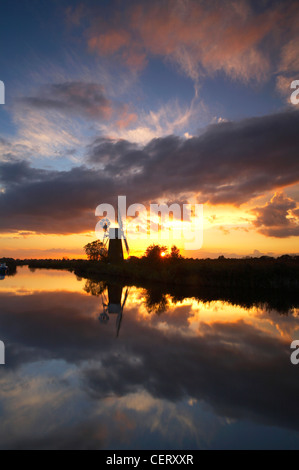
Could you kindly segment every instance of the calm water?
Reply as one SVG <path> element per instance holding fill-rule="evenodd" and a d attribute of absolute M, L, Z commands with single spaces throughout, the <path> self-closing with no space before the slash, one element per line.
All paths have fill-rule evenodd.
<path fill-rule="evenodd" d="M 299 448 L 299 367 L 290 363 L 290 342 L 299 337 L 299 311 L 294 309 L 285 314 L 261 307 L 246 308 L 221 301 L 203 302 L 188 298 L 174 304 L 169 296 L 156 299 L 145 290 L 133 287 L 121 290 L 116 286 L 107 286 L 103 283 L 93 284 L 66 272 L 39 270 L 33 272 L 19 267 L 17 275 L 0 281 L 0 338 L 6 345 L 6 366 L 0 366 L 0 448 L 29 448 L 132 449 Z"/>

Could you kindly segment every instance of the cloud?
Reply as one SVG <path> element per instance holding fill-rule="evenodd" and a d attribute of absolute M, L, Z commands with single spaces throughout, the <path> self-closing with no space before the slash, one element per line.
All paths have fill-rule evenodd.
<path fill-rule="evenodd" d="M 285 34 L 285 40 L 282 45 L 280 52 L 280 60 L 278 69 L 280 73 L 281 72 L 290 73 L 299 71 L 299 61 L 297 52 L 298 48 L 297 46 L 299 37 L 298 24 L 299 15 L 298 6 L 298 2 L 294 1 L 290 2 L 289 6 L 284 10 L 286 22 L 283 26 L 287 27 Z"/>
<path fill-rule="evenodd" d="M 49 171 L 33 168 L 25 161 L 20 161 L 16 160 L 16 161 L 5 162 L 1 162 L 0 165 L 1 172 L 0 173 L 0 182 L 4 185 L 17 185 L 23 183 L 27 181 L 38 180 L 42 180 L 44 175 L 48 176 L 51 174 Z"/>
<path fill-rule="evenodd" d="M 130 107 L 126 104 L 122 106 L 122 109 L 119 109 L 119 115 L 117 120 L 115 124 L 116 124 L 116 128 L 121 129 L 126 129 L 132 126 L 136 121 L 138 117 L 136 113 L 130 111 Z"/>
<path fill-rule="evenodd" d="M 239 226 L 235 226 L 227 225 L 225 226 L 221 225 L 217 228 L 225 235 L 227 235 L 231 233 L 231 231 L 240 231 L 249 232 L 248 228 L 247 227 Z"/>
<path fill-rule="evenodd" d="M 200 195 L 201 202 L 209 202 L 213 204 L 228 203 L 239 205 L 269 190 L 297 183 L 299 179 L 299 170 L 297 162 L 299 139 L 297 130 L 299 122 L 299 113 L 292 111 L 256 118 L 247 119 L 237 122 L 224 122 L 209 126 L 202 134 L 187 140 L 173 135 L 153 140 L 143 147 L 134 148 L 127 143 L 121 143 L 122 152 L 115 158 L 115 147 L 120 148 L 118 143 L 112 140 L 105 143 L 105 149 L 103 153 L 101 146 L 96 145 L 89 150 L 89 162 L 102 165 L 108 154 L 114 156 L 105 167 L 105 171 L 112 176 L 121 178 L 130 173 L 127 186 L 135 189 L 135 194 L 140 202 L 165 196 L 177 195 L 183 192 L 192 192 Z"/>
<path fill-rule="evenodd" d="M 105 199 L 105 193 L 112 194 L 115 190 L 113 181 L 104 177 L 101 171 L 95 172 L 85 167 L 76 167 L 69 171 L 45 171 L 34 170 L 28 173 L 29 164 L 27 162 L 11 164 L 9 171 L 13 171 L 14 166 L 18 171 L 17 179 L 11 183 L 7 180 L 5 189 L 0 198 L 0 208 L 1 218 L 0 225 L 2 230 L 30 230 L 42 233 L 82 233 L 93 229 L 95 225 L 94 211 L 97 205 Z M 23 174 L 19 171 L 23 168 Z"/>
<path fill-rule="evenodd" d="M 45 85 L 36 96 L 19 98 L 19 102 L 30 107 L 39 110 L 54 110 L 64 114 L 87 117 L 91 119 L 96 119 L 105 120 L 111 118 L 112 108 L 111 101 L 105 95 L 105 91 L 102 85 L 95 83 L 87 83 L 76 81 L 78 82 L 69 82 Z"/>
<path fill-rule="evenodd" d="M 55 171 L 34 169 L 24 162 L 1 162 L 3 190 L 0 194 L 0 230 L 34 230 L 46 233 L 80 233 L 93 230 L 95 223 L 94 211 L 97 205 L 104 202 L 115 204 L 117 194 L 126 194 L 130 204 L 134 202 L 147 203 L 163 198 L 174 201 L 188 194 L 197 195 L 201 203 L 221 204 L 228 203 L 238 206 L 267 191 L 279 189 L 299 182 L 298 152 L 299 144 L 299 112 L 287 111 L 282 113 L 256 118 L 245 119 L 239 122 L 228 122 L 211 125 L 200 135 L 187 139 L 172 135 L 152 140 L 145 147 L 130 141 L 99 138 L 86 148 L 87 155 L 86 166 L 79 166 L 67 171 Z"/>
<path fill-rule="evenodd" d="M 151 57 L 162 57 L 173 62 L 197 83 L 201 76 L 214 74 L 221 71 L 233 78 L 247 81 L 252 79 L 261 80 L 268 76 L 275 68 L 271 54 L 279 43 L 282 51 L 281 69 L 294 61 L 295 41 L 286 34 L 295 23 L 294 19 L 296 2 L 291 2 L 286 6 L 279 2 L 267 5 L 262 9 L 258 9 L 249 1 L 219 1 L 207 2 L 191 0 L 180 1 L 166 0 L 149 2 L 145 1 L 131 2 L 122 11 L 122 15 L 116 8 L 114 15 L 105 16 L 98 6 L 78 9 L 68 13 L 68 19 L 75 18 L 72 22 L 76 27 L 80 22 L 80 15 L 84 26 L 89 25 L 87 29 L 88 45 L 90 50 L 103 57 L 114 57 L 135 70 L 142 70 Z"/>
<path fill-rule="evenodd" d="M 285 98 L 288 103 L 291 103 L 291 93 L 295 90 L 291 89 L 291 84 L 295 77 L 291 78 L 288 76 L 278 75 L 276 81 L 276 87 L 279 93 Z"/>
<path fill-rule="evenodd" d="M 197 127 L 200 127 L 201 123 L 206 121 L 209 111 L 203 101 L 195 94 L 189 105 L 185 106 L 180 105 L 178 100 L 171 100 L 159 107 L 156 111 L 152 110 L 148 112 L 140 111 L 138 115 L 138 121 L 136 122 L 137 116 L 124 106 L 125 110 L 124 116 L 119 111 L 119 119 L 111 124 L 101 126 L 102 135 L 107 135 L 115 139 L 123 139 L 135 142 L 139 144 L 144 145 L 154 138 L 165 136 L 178 133 L 182 134 L 186 131 L 190 128 L 190 123 L 197 123 Z M 185 132 L 188 137 L 189 134 Z"/>
<path fill-rule="evenodd" d="M 70 157 L 74 148 L 79 148 L 86 139 L 82 131 L 82 126 L 79 126 L 78 121 L 67 115 L 53 109 L 39 109 L 19 101 L 15 103 L 13 110 L 14 120 L 18 129 L 17 135 L 12 139 L 11 148 L 11 157 L 21 159 L 21 153 L 18 149 L 23 148 L 27 149 L 26 154 L 24 151 L 22 156 L 29 160 L 40 159 L 41 157 L 56 158 L 62 154 Z"/>
<path fill-rule="evenodd" d="M 90 134 L 97 135 L 101 129 L 115 129 L 115 131 L 125 132 L 136 122 L 137 116 L 130 104 L 108 98 L 105 88 L 102 84 L 84 81 L 64 81 L 45 85 L 36 92 L 34 96 L 22 96 L 15 100 L 13 107 L 14 120 L 18 127 L 18 133 L 14 140 L 14 145 L 10 153 L 16 150 L 17 145 L 30 149 L 35 158 L 42 156 L 53 157 L 62 156 L 62 152 L 72 161 L 78 161 L 82 149 L 87 143 L 87 138 Z M 73 155 L 75 147 L 79 151 L 77 156 Z M 0 142 L 0 149 L 5 145 Z M 6 159 L 9 153 L 7 148 Z"/>
<path fill-rule="evenodd" d="M 94 163 L 102 165 L 106 172 L 115 171 L 116 165 L 120 171 L 124 170 L 125 165 L 127 168 L 136 167 L 138 163 L 139 157 L 144 157 L 139 149 L 137 144 L 124 140 L 109 139 L 102 137 L 95 140 L 91 146 L 90 144 L 88 157 L 90 163 Z"/>
<path fill-rule="evenodd" d="M 25 158 L 29 158 L 32 154 L 32 148 L 31 146 L 16 142 L 10 142 L 7 138 L 0 137 L 0 161 L 3 162 L 15 161 L 19 159 Z"/>
<path fill-rule="evenodd" d="M 258 228 L 258 232 L 270 237 L 284 238 L 292 236 L 299 236 L 299 208 L 296 208 L 296 202 L 281 192 L 275 194 L 269 202 L 263 207 L 256 207 L 251 211 L 256 215 L 256 219 L 253 222 L 254 226 Z"/>

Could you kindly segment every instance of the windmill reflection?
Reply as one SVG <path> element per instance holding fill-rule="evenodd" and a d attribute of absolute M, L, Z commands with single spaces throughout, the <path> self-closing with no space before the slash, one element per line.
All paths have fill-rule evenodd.
<path fill-rule="evenodd" d="M 126 303 L 129 291 L 128 286 L 123 297 L 123 287 L 119 285 L 113 284 L 107 284 L 107 289 L 101 292 L 102 304 L 102 312 L 99 317 L 100 322 L 106 325 L 110 318 L 110 315 L 116 315 L 116 336 L 118 338 L 121 325 L 125 303 Z"/>

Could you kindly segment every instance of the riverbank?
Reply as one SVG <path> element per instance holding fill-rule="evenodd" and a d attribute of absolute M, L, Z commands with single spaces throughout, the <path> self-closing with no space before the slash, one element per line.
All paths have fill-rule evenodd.
<path fill-rule="evenodd" d="M 144 258 L 135 258 L 127 260 L 119 264 L 111 264 L 102 262 L 82 260 L 15 260 L 16 265 L 27 265 L 31 268 L 60 269 L 67 269 L 79 276 L 88 278 L 106 275 L 132 282 L 145 281 L 190 286 L 221 287 L 249 287 L 295 289 L 299 289 L 299 256 L 290 256 L 286 255 L 279 258 L 272 258 L 268 257 L 241 259 L 226 259 L 222 257 L 217 259 L 182 259 L 172 260 L 168 259 L 153 263 Z"/>
<path fill-rule="evenodd" d="M 291 308 L 299 308 L 299 257 L 285 255 L 277 259 L 267 257 L 243 259 L 207 259 L 203 260 L 185 259 L 162 259 L 154 263 L 144 258 L 140 259 L 134 258 L 117 265 L 101 262 L 82 260 L 54 260 L 50 259 L 42 260 L 8 260 L 10 268 L 26 265 L 32 270 L 37 269 L 52 269 L 67 270 L 74 273 L 77 277 L 87 279 L 96 283 L 103 280 L 124 285 L 133 285 L 144 288 L 151 292 L 153 297 L 158 299 L 167 294 L 176 300 L 191 297 L 206 301 L 223 300 L 246 307 L 266 303 L 269 309 L 273 308 L 281 312 L 286 312 Z"/>

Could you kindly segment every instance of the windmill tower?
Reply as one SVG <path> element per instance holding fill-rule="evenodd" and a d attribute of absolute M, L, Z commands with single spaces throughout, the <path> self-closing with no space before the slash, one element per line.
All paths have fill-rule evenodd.
<path fill-rule="evenodd" d="M 123 286 L 108 284 L 107 288 L 108 294 L 108 298 L 106 298 L 104 291 L 102 294 L 102 312 L 99 317 L 100 323 L 107 324 L 111 315 L 116 315 L 116 337 L 118 337 L 121 325 L 123 314 L 124 307 L 128 298 L 129 288 L 127 287 L 123 298 L 122 300 Z"/>
<path fill-rule="evenodd" d="M 118 263 L 123 261 L 124 257 L 123 253 L 122 240 L 123 239 L 128 256 L 129 254 L 129 248 L 128 244 L 124 230 L 121 215 L 118 208 L 118 227 L 110 228 L 111 222 L 106 218 L 101 220 L 101 225 L 104 231 L 104 235 L 103 242 L 105 246 L 109 243 L 108 248 L 108 261 L 112 263 Z"/>

